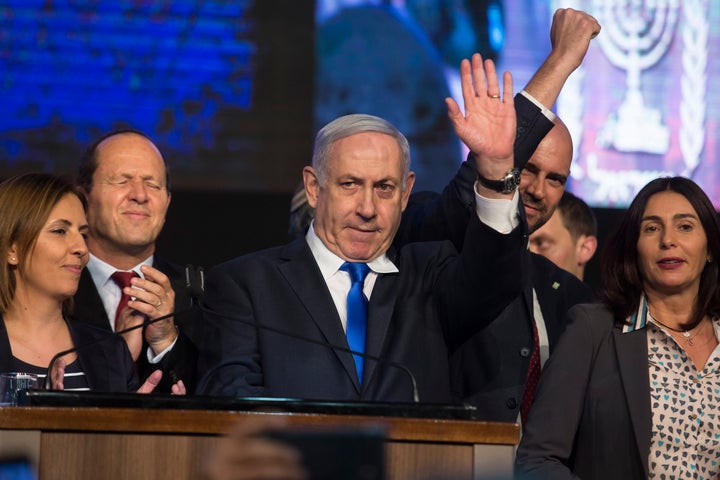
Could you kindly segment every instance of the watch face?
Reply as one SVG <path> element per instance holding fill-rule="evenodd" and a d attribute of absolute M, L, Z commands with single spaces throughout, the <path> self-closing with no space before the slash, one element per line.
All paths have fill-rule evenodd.
<path fill-rule="evenodd" d="M 510 193 L 514 191 L 519 186 L 520 180 L 520 175 L 518 169 L 512 169 L 503 180 L 504 181 L 504 185 L 502 193 Z"/>
<path fill-rule="evenodd" d="M 520 181 L 520 173 L 518 169 L 513 168 L 505 174 L 505 176 L 500 180 L 490 180 L 478 175 L 478 178 L 483 185 L 494 190 L 505 194 L 513 192 L 519 185 Z"/>

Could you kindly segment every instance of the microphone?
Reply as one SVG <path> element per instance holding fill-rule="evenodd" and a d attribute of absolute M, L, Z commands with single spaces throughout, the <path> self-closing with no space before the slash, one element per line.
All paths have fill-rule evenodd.
<path fill-rule="evenodd" d="M 101 343 L 112 337 L 108 336 L 94 341 L 59 352 L 52 357 L 48 367 L 45 379 L 44 390 L 52 390 L 51 373 L 52 369 L 56 361 L 61 357 L 70 353 L 76 352 L 84 348 Z M 143 322 L 137 325 L 132 326 L 122 330 L 113 332 L 119 335 L 132 331 L 175 316 L 181 316 L 196 309 L 195 305 L 190 307 L 155 318 L 151 320 L 147 319 Z"/>
<path fill-rule="evenodd" d="M 413 402 L 419 404 L 419 396 L 416 379 L 410 369 L 406 366 L 398 362 L 392 361 L 362 352 L 356 351 L 344 346 L 335 344 L 322 340 L 317 340 L 290 332 L 289 331 L 247 320 L 234 315 L 229 315 L 224 312 L 217 312 L 199 304 L 201 312 L 233 318 L 243 324 L 255 327 L 259 329 L 272 332 L 302 341 L 318 345 L 335 350 L 360 356 L 367 360 L 372 360 L 380 364 L 390 366 L 397 368 L 405 373 L 411 381 Z M 222 362 L 204 374 L 206 377 L 230 363 Z"/>
<path fill-rule="evenodd" d="M 198 267 L 197 272 L 191 264 L 185 266 L 185 287 L 191 299 L 190 306 L 187 308 L 150 320 L 146 318 L 143 323 L 115 332 L 116 334 L 120 335 L 175 316 L 181 316 L 196 309 L 200 305 L 199 300 L 204 294 L 205 282 L 203 266 Z M 106 337 L 87 344 L 81 345 L 58 353 L 52 357 L 47 370 L 44 387 L 45 390 L 51 390 L 51 371 L 57 359 L 67 354 L 75 352 L 83 348 L 100 343 L 111 337 Z"/>
<path fill-rule="evenodd" d="M 189 295 L 191 305 L 199 305 L 199 299 L 204 295 L 205 287 L 205 278 L 204 269 L 201 265 L 196 270 L 194 266 L 188 263 L 185 267 L 185 287 L 186 291 Z"/>

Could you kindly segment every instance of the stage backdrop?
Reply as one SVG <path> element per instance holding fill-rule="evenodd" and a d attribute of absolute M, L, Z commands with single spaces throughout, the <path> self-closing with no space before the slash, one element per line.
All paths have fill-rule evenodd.
<path fill-rule="evenodd" d="M 117 127 L 133 127 L 144 131 L 154 139 L 172 166 L 174 188 L 183 190 L 261 192 L 289 192 L 294 187 L 310 152 L 313 131 L 309 120 L 312 109 L 313 33 L 312 0 L 155 0 L 143 1 L 1 0 L 0 5 L 0 143 L 0 177 L 24 171 L 47 171 L 74 174 L 78 157 L 85 146 L 100 135 Z"/>
<path fill-rule="evenodd" d="M 461 146 L 453 145 L 454 137 L 445 117 L 444 96 L 451 95 L 461 103 L 457 71 L 460 60 L 477 51 L 498 61 L 500 69 L 513 72 L 516 89 L 522 88 L 550 50 L 549 31 L 553 12 L 560 7 L 571 7 L 592 13 L 603 26 L 601 34 L 592 44 L 581 68 L 567 81 L 556 110 L 569 127 L 575 143 L 575 158 L 568 188 L 596 207 L 625 207 L 646 182 L 661 175 L 685 175 L 697 181 L 720 207 L 720 173 L 717 158 L 719 137 L 717 130 L 720 113 L 720 82 L 714 81 L 720 73 L 720 3 L 703 0 L 446 0 L 428 1 L 318 0 L 316 9 L 317 35 L 317 95 L 315 112 L 316 126 L 339 114 L 357 111 L 379 114 L 396 123 L 410 137 L 419 187 L 439 189 L 465 154 Z"/>
<path fill-rule="evenodd" d="M 549 29 L 553 11 L 561 5 L 586 10 L 597 16 L 603 26 L 580 70 L 569 79 L 556 109 L 572 130 L 576 154 L 568 187 L 597 207 L 625 207 L 640 186 L 658 175 L 684 174 L 698 181 L 720 208 L 720 181 L 717 162 L 720 91 L 720 2 L 705 0 L 577 0 L 227 0 L 120 0 L 113 2 L 0 0 L 0 178 L 27 170 L 74 174 L 81 150 L 96 137 L 116 127 L 139 127 L 155 139 L 172 166 L 174 198 L 160 243 L 162 254 L 175 261 L 211 265 L 241 253 L 284 242 L 290 196 L 310 155 L 314 130 L 338 114 L 361 112 L 380 114 L 396 124 L 410 139 L 419 189 L 441 189 L 465 156 L 446 118 L 444 96 L 451 95 L 460 100 L 457 73 L 460 60 L 478 50 L 514 74 L 516 88 L 522 88 L 550 50 Z M 611 228 L 618 215 L 609 210 L 599 216 L 602 235 Z"/>
<path fill-rule="evenodd" d="M 591 46 L 582 68 L 569 79 L 556 108 L 571 130 L 575 143 L 575 158 L 569 188 L 597 207 L 624 207 L 646 181 L 661 175 L 687 175 L 698 181 L 720 207 L 720 175 L 717 164 L 720 82 L 713 82 L 720 72 L 720 3 L 707 0 L 435 0 L 256 0 L 212 1 L 168 0 L 103 2 L 0 0 L 0 177 L 31 169 L 74 174 L 77 156 L 92 139 L 113 128 L 131 126 L 150 133 L 172 164 L 175 190 L 290 193 L 299 180 L 301 167 L 309 161 L 313 131 L 335 116 L 356 111 L 385 116 L 409 137 L 420 189 L 441 189 L 465 154 L 446 118 L 444 96 L 460 99 L 456 72 L 460 61 L 478 50 L 512 72 L 520 89 L 550 50 L 548 33 L 552 12 L 562 5 L 589 11 L 599 19 L 604 29 Z"/>

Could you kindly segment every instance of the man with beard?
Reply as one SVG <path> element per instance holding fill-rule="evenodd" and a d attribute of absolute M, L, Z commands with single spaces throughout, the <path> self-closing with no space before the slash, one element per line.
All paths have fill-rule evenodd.
<path fill-rule="evenodd" d="M 571 136 L 566 126 L 549 111 L 567 78 L 581 63 L 591 40 L 599 33 L 600 26 L 589 14 L 571 9 L 561 9 L 556 12 L 551 30 L 553 49 L 545 62 L 517 98 L 518 124 L 517 140 L 523 140 L 525 129 L 531 130 L 539 122 L 547 122 L 550 129 L 524 165 L 516 163 L 517 171 L 509 173 L 504 179 L 488 179 L 480 176 L 472 154 L 463 164 L 453 180 L 440 195 L 424 193 L 411 198 L 395 243 L 449 239 L 460 249 L 464 240 L 462 233 L 476 205 L 497 220 L 489 225 L 499 231 L 510 231 L 517 220 L 510 210 L 511 201 L 504 203 L 482 198 L 479 194 L 478 184 L 502 190 L 519 169 L 519 190 L 529 235 L 549 219 L 561 198 L 569 175 L 573 149 Z M 478 419 L 508 422 L 522 420 L 532 403 L 535 387 L 542 365 L 565 328 L 565 312 L 575 304 L 591 301 L 594 297 L 589 287 L 542 256 L 527 251 L 522 275 L 523 291 L 494 321 L 460 343 L 450 345 L 451 385 L 454 395 L 477 408 Z M 543 115 L 532 115 L 532 109 L 524 109 L 530 101 Z M 529 158 L 518 151 L 516 143 L 515 161 Z M 506 275 L 514 275 L 518 272 L 508 270 Z"/>

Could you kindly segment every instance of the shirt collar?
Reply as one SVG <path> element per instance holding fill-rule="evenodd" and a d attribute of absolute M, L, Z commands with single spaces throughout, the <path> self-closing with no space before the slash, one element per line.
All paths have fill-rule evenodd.
<path fill-rule="evenodd" d="M 98 291 L 109 281 L 112 274 L 118 270 L 117 268 L 107 263 L 90 253 L 88 262 L 86 267 L 88 270 Z M 151 266 L 155 255 L 152 255 L 131 269 L 141 277 L 145 278 L 140 269 L 141 265 L 146 265 Z"/>
<path fill-rule="evenodd" d="M 646 298 L 643 292 L 637 310 L 627 318 L 623 327 L 622 333 L 628 333 L 645 328 L 649 319 L 649 311 Z"/>
<path fill-rule="evenodd" d="M 329 250 L 317 235 L 314 230 L 314 220 L 310 226 L 306 235 L 306 240 L 324 278 L 328 278 L 336 273 L 345 261 Z M 371 271 L 379 274 L 384 273 L 396 273 L 400 271 L 388 257 L 385 252 L 381 256 L 367 263 Z"/>
<path fill-rule="evenodd" d="M 649 311 L 646 297 L 643 292 L 637 311 L 627 318 L 623 327 L 622 333 L 628 333 L 645 328 L 652 318 Z M 720 339 L 720 321 L 714 317 L 711 323 L 712 323 L 715 333 L 716 338 Z"/>

